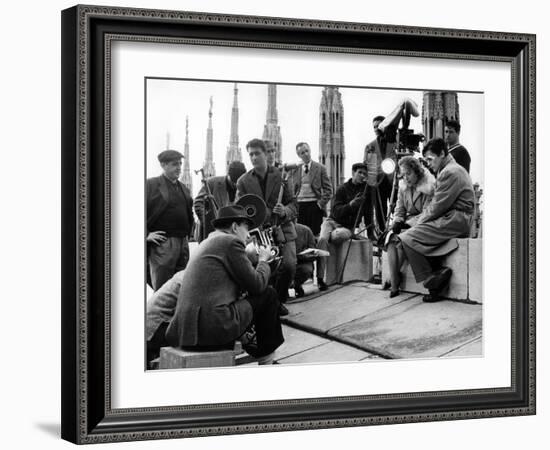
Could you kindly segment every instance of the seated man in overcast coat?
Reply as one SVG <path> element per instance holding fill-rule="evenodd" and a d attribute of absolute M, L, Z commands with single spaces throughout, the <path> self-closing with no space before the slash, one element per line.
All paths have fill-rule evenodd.
<path fill-rule="evenodd" d="M 430 291 L 430 295 L 424 296 L 424 301 L 433 302 L 441 300 L 439 293 L 448 285 L 452 272 L 450 268 L 444 267 L 434 271 L 428 257 L 442 257 L 459 248 L 456 238 L 469 236 L 474 210 L 474 195 L 473 186 L 469 175 L 463 167 L 457 164 L 453 157 L 449 153 L 443 139 L 437 138 L 429 141 L 423 149 L 423 154 L 431 169 L 436 175 L 436 182 L 432 200 L 423 210 L 416 224 L 399 235 L 406 256 L 411 266 L 417 282 L 423 282 L 424 287 Z"/>
<path fill-rule="evenodd" d="M 245 243 L 248 237 L 248 228 L 251 222 L 242 206 L 235 205 L 220 208 L 218 218 L 213 221 L 215 229 L 199 246 L 196 255 L 191 260 L 184 273 L 174 315 L 166 331 L 166 340 L 171 346 L 206 350 L 226 348 L 232 348 L 234 341 L 242 335 L 252 323 L 256 327 L 257 347 L 244 346 L 245 350 L 258 360 L 260 364 L 273 363 L 273 353 L 284 341 L 278 312 L 279 304 L 275 290 L 268 283 L 271 272 L 268 262 L 272 256 L 268 249 L 260 247 L 257 265 L 255 269 L 245 253 Z"/>

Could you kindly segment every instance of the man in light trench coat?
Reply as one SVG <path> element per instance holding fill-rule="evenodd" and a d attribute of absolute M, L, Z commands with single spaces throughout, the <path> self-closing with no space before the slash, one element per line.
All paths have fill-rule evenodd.
<path fill-rule="evenodd" d="M 473 186 L 469 175 L 464 168 L 457 164 L 453 157 L 449 154 L 443 139 L 437 138 L 428 142 L 423 149 L 423 154 L 431 169 L 436 175 L 436 181 L 434 193 L 432 200 L 422 212 L 416 225 L 399 235 L 404 251 L 413 271 L 417 282 L 423 282 L 424 287 L 430 291 L 429 295 L 424 296 L 424 302 L 435 302 L 441 300 L 439 293 L 447 286 L 453 271 L 446 266 L 434 271 L 427 257 L 439 257 L 444 256 L 455 250 L 459 246 L 456 238 L 468 237 L 473 216 L 474 208 L 474 195 Z"/>

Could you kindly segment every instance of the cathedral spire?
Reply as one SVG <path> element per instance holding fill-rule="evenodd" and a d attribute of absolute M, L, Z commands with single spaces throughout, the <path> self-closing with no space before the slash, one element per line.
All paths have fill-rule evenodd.
<path fill-rule="evenodd" d="M 458 97 L 456 92 L 435 91 L 425 91 L 423 95 L 422 115 L 423 133 L 428 140 L 438 137 L 443 138 L 445 125 L 450 120 L 460 120 L 459 115 L 459 110 Z"/>
<path fill-rule="evenodd" d="M 238 90 L 236 82 L 234 85 L 234 98 L 232 111 L 231 118 L 231 129 L 230 140 L 229 145 L 227 149 L 226 160 L 226 167 L 233 161 L 242 161 L 241 150 L 239 146 L 238 126 L 239 122 L 238 97 Z"/>
<path fill-rule="evenodd" d="M 268 104 L 266 116 L 266 124 L 264 125 L 264 129 L 262 139 L 272 141 L 275 147 L 275 161 L 280 163 L 282 158 L 282 141 L 278 119 L 277 102 L 276 98 L 277 94 L 277 88 L 275 84 L 268 84 Z"/>
<path fill-rule="evenodd" d="M 209 102 L 210 102 L 210 106 L 208 114 L 209 118 L 207 132 L 206 149 L 206 153 L 205 160 L 203 165 L 204 175 L 207 178 L 215 176 L 215 166 L 213 160 L 213 138 L 212 117 L 213 99 L 211 95 Z"/>
<path fill-rule="evenodd" d="M 190 170 L 189 153 L 190 155 L 189 146 L 189 119 L 186 115 L 186 131 L 185 136 L 184 155 L 183 168 L 180 180 L 192 193 L 192 180 Z"/>
<path fill-rule="evenodd" d="M 332 183 L 334 191 L 345 181 L 344 174 L 345 149 L 344 142 L 344 111 L 341 96 L 338 87 L 326 87 L 323 89 L 320 106 L 320 110 L 319 155 L 319 162 L 325 166 Z"/>

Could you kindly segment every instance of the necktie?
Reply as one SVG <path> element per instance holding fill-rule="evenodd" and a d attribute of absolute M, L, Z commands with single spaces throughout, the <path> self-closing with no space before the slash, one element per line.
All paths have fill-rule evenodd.
<path fill-rule="evenodd" d="M 309 166 L 307 165 L 304 166 L 305 174 L 308 174 L 309 170 Z"/>

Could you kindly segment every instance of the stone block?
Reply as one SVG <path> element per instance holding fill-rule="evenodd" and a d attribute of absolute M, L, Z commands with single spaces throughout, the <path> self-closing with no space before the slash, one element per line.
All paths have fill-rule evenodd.
<path fill-rule="evenodd" d="M 350 281 L 368 281 L 372 278 L 373 270 L 373 252 L 372 243 L 368 240 L 352 240 L 351 245 L 342 280 L 343 283 Z M 326 281 L 328 285 L 338 283 L 338 277 L 343 266 L 349 243 L 349 240 L 339 245 L 330 244 L 329 249 L 330 255 L 327 260 Z"/>
<path fill-rule="evenodd" d="M 214 351 L 200 351 L 169 347 L 164 347 L 160 349 L 160 354 L 159 369 L 199 368 L 214 367 L 224 367 L 236 365 L 235 359 L 237 354 L 242 353 L 242 347 L 240 342 L 236 342 L 234 349 Z"/>
<path fill-rule="evenodd" d="M 483 256 L 482 250 L 483 246 L 483 239 L 470 239 L 469 244 L 468 280 L 468 298 L 473 301 L 480 303 L 484 302 L 483 301 Z"/>
<path fill-rule="evenodd" d="M 472 299 L 472 295 L 470 292 L 472 283 L 471 281 L 473 275 L 475 290 L 481 283 L 482 274 L 481 267 L 481 239 L 458 239 L 459 247 L 445 258 L 442 263 L 443 265 L 451 268 L 453 272 L 448 288 L 442 292 L 443 296 L 450 299 L 463 300 Z M 406 260 L 402 268 L 403 279 L 401 285 L 401 289 L 408 292 L 423 294 L 429 293 L 421 283 L 417 283 L 409 263 Z M 382 279 L 383 283 L 390 280 L 387 254 L 384 252 L 382 257 L 383 261 L 382 268 Z M 474 244 L 474 256 L 471 255 L 470 247 Z M 476 290 L 476 296 L 481 297 L 477 292 Z M 476 263 L 472 268 L 472 262 Z M 472 274 L 473 269 L 476 273 Z M 481 300 L 474 299 L 476 302 Z"/>

